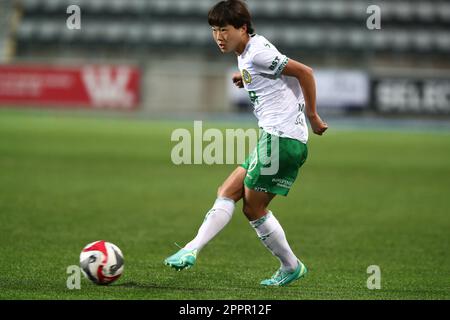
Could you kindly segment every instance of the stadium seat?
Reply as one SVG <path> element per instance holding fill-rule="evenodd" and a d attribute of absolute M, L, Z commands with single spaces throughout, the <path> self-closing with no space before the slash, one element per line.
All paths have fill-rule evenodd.
<path fill-rule="evenodd" d="M 434 39 L 436 48 L 442 52 L 450 52 L 450 32 L 448 31 L 438 31 L 440 32 L 436 32 L 435 35 Z"/>
<path fill-rule="evenodd" d="M 376 3 L 382 8 L 382 31 L 370 31 L 365 28 L 365 22 L 368 16 L 367 7 L 372 3 L 367 0 L 282 0 L 278 1 L 266 0 L 247 0 L 253 16 L 256 32 L 262 34 L 282 48 L 290 48 L 294 50 L 319 50 L 323 52 L 336 49 L 336 54 L 345 53 L 364 55 L 376 51 L 411 53 L 429 51 L 434 47 L 441 52 L 450 53 L 446 31 L 450 26 L 450 2 L 441 0 L 389 1 L 383 0 Z M 17 31 L 18 48 L 25 45 L 32 49 L 34 45 L 39 46 L 40 42 L 70 42 L 73 47 L 77 47 L 77 41 L 81 40 L 80 47 L 85 49 L 100 43 L 106 43 L 119 49 L 125 44 L 129 44 L 129 50 L 150 45 L 154 49 L 163 48 L 166 44 L 172 48 L 183 48 L 187 45 L 201 49 L 211 42 L 211 32 L 206 20 L 206 15 L 212 4 L 211 0 L 94 0 L 22 0 L 23 15 Z M 66 29 L 60 15 L 71 4 L 78 4 L 82 10 L 82 29 L 77 32 Z M 419 23 L 421 32 L 417 33 Z"/>

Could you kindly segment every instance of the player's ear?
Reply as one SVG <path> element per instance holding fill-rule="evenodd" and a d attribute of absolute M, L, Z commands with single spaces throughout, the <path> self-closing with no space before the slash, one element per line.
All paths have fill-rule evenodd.
<path fill-rule="evenodd" d="M 248 33 L 248 28 L 247 24 L 245 24 L 239 29 L 241 30 L 241 34 L 244 35 L 244 34 Z"/>

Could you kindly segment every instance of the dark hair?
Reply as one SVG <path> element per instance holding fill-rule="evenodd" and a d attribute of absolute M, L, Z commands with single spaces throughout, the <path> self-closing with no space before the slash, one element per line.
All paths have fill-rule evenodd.
<path fill-rule="evenodd" d="M 249 11 L 247 5 L 243 1 L 239 0 L 226 0 L 218 3 L 209 11 L 208 16 L 208 21 L 209 25 L 223 27 L 227 25 L 231 25 L 236 28 L 240 28 L 244 25 L 247 25 L 247 34 L 253 34 L 254 30 L 252 24 L 252 19 Z"/>

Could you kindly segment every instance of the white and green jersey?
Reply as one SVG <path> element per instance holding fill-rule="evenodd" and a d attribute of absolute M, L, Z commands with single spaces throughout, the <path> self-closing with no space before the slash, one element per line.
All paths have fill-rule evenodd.
<path fill-rule="evenodd" d="M 303 94 L 298 80 L 294 77 L 289 77 L 281 74 L 288 61 L 287 57 L 279 52 L 269 41 L 262 36 L 253 34 L 250 39 L 241 55 L 238 56 L 238 66 L 242 75 L 244 86 L 247 91 L 254 106 L 254 113 L 258 120 L 258 126 L 269 133 L 282 137 L 286 137 L 296 139 L 307 144 L 308 136 L 308 129 L 303 111 L 305 106 Z"/>

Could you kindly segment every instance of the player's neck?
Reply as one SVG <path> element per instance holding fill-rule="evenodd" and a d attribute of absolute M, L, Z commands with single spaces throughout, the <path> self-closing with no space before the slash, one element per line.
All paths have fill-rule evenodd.
<path fill-rule="evenodd" d="M 242 54 L 245 49 L 247 45 L 250 40 L 250 36 L 247 34 L 245 34 L 241 42 L 237 47 L 235 50 L 235 54 L 238 56 L 240 56 Z"/>

